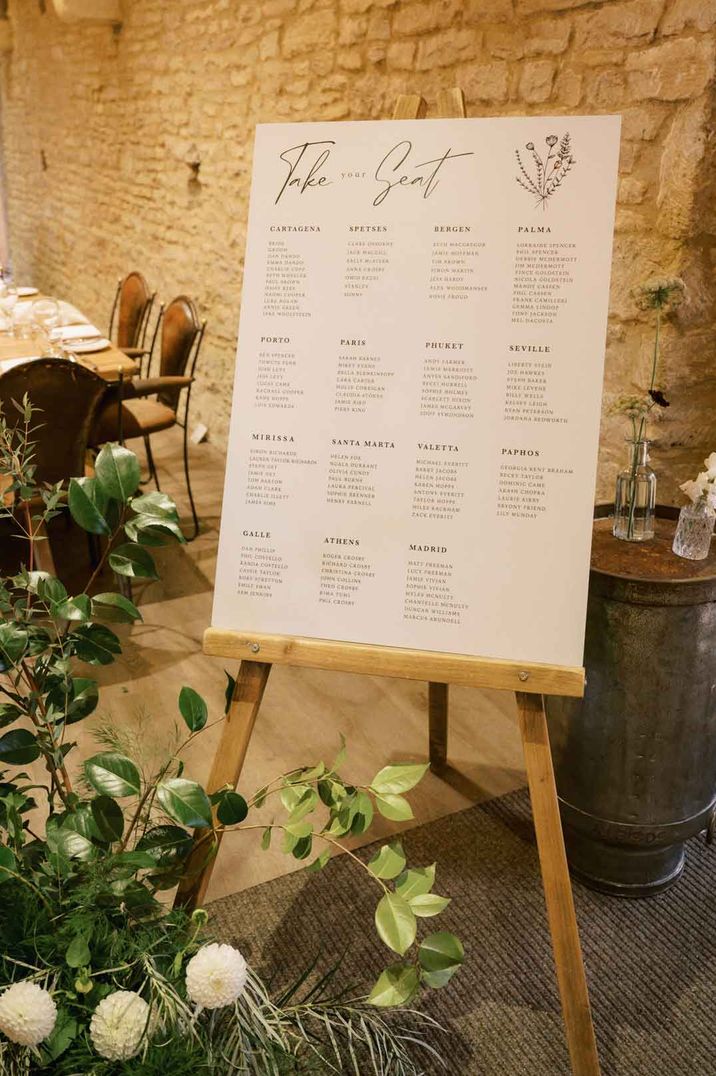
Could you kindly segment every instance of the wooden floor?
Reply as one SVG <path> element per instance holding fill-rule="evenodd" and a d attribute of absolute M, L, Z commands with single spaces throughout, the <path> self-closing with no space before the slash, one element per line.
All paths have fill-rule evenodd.
<path fill-rule="evenodd" d="M 97 750 L 91 728 L 108 719 L 137 741 L 146 765 L 159 758 L 183 727 L 175 704 L 181 686 L 190 685 L 206 698 L 213 718 L 222 714 L 225 682 L 222 662 L 202 655 L 201 636 L 210 622 L 224 467 L 224 455 L 210 444 L 191 447 L 191 466 L 202 531 L 188 547 L 170 546 L 156 552 L 163 580 L 134 588 L 145 622 L 126 631 L 125 652 L 115 665 L 100 670 L 101 702 L 99 714 L 75 728 L 80 750 L 73 756 L 76 760 Z M 388 761 L 427 759 L 427 684 L 278 667 L 272 671 L 239 789 L 248 796 L 285 770 L 334 756 L 341 731 L 347 738 L 349 752 L 343 775 L 364 784 Z M 525 783 L 514 696 L 453 687 L 451 691 L 450 769 L 445 780 L 429 774 L 412 796 L 417 823 L 453 813 L 477 801 L 510 791 Z M 209 900 L 300 868 L 296 861 L 273 850 L 262 852 L 257 832 L 226 837 L 213 875 Z M 169 430 L 152 438 L 162 488 L 175 497 L 185 522 L 189 515 L 183 479 L 179 430 Z M 186 754 L 187 776 L 206 778 L 218 736 L 218 728 L 208 729 Z M 72 549 L 72 562 L 65 567 L 73 575 L 86 569 L 84 546 L 80 540 L 64 542 L 58 533 L 58 544 Z M 401 824 L 380 822 L 365 839 L 400 830 Z M 270 820 L 270 805 L 256 818 Z"/>

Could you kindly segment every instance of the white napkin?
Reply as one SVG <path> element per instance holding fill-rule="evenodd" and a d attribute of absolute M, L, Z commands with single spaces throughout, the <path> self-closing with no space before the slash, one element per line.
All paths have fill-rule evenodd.
<path fill-rule="evenodd" d="M 42 357 L 43 356 L 37 355 L 32 356 L 25 356 L 17 358 L 11 358 L 0 361 L 0 373 L 4 373 L 15 367 L 24 363 L 34 361 Z"/>
<path fill-rule="evenodd" d="M 99 329 L 87 322 L 82 324 L 72 325 L 64 325 L 52 330 L 51 335 L 52 339 L 61 339 L 67 341 L 78 339 L 98 338 L 102 335 Z"/>

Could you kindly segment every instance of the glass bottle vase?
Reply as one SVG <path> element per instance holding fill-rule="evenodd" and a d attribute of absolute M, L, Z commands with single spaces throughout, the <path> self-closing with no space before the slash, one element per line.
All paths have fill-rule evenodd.
<path fill-rule="evenodd" d="M 710 551 L 711 540 L 716 519 L 716 512 L 703 498 L 698 501 L 681 508 L 672 547 L 674 553 L 683 558 L 694 560 L 706 559 Z"/>
<path fill-rule="evenodd" d="M 643 541 L 653 538 L 656 496 L 656 475 L 649 465 L 649 441 L 645 439 L 635 440 L 627 439 L 627 466 L 617 477 L 615 496 L 615 508 L 613 533 L 616 538 L 629 541 Z"/>

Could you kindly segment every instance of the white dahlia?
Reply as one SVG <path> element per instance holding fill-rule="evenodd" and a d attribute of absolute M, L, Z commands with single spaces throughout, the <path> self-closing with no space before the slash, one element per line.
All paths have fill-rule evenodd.
<path fill-rule="evenodd" d="M 54 1028 L 57 1016 L 57 1008 L 49 992 L 35 983 L 28 981 L 20 981 L 7 988 L 0 996 L 0 1030 L 13 1042 L 27 1046 L 36 1046 L 50 1035 Z"/>
<path fill-rule="evenodd" d="M 150 1024 L 150 1009 L 146 1001 L 134 991 L 117 991 L 102 999 L 97 1006 L 90 1022 L 90 1037 L 95 1048 L 102 1057 L 109 1060 L 125 1060 L 135 1056 L 141 1046 L 142 1040 Z"/>
<path fill-rule="evenodd" d="M 237 949 L 227 944 L 212 943 L 202 947 L 188 963 L 186 973 L 186 984 L 188 997 L 200 1007 L 210 1009 L 219 1008 L 233 1003 L 245 989 L 247 978 L 247 967 L 245 959 Z"/>

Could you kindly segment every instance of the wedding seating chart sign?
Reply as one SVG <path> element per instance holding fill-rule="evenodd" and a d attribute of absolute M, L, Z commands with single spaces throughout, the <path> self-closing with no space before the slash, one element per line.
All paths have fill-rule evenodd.
<path fill-rule="evenodd" d="M 278 124 L 257 127 L 236 373 L 212 625 L 221 628 L 574 666 L 582 662 L 619 142 L 618 116 L 523 117 L 519 118 Z"/>

